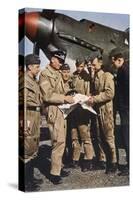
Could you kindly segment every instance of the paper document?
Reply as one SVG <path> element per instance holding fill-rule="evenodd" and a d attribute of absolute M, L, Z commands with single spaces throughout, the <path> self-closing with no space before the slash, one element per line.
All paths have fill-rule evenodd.
<path fill-rule="evenodd" d="M 88 102 L 89 96 L 84 95 L 80 94 L 75 94 L 74 98 L 73 96 L 74 102 L 73 104 L 63 104 L 59 106 L 58 106 L 61 111 L 63 112 L 64 118 L 66 118 L 70 112 L 71 112 L 80 104 L 84 110 L 85 109 L 86 109 L 96 115 L 97 115 L 96 111 L 90 106 L 89 107 Z"/>

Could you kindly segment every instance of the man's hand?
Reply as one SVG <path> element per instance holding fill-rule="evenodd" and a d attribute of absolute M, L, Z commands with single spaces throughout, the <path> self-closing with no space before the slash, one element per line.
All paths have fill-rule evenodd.
<path fill-rule="evenodd" d="M 65 95 L 64 102 L 65 103 L 69 103 L 70 104 L 74 103 L 74 100 L 72 96 L 68 95 L 66 97 Z"/>
<path fill-rule="evenodd" d="M 88 100 L 88 105 L 91 106 L 94 104 L 94 100 L 93 96 L 90 96 Z"/>
<path fill-rule="evenodd" d="M 24 129 L 24 136 L 26 137 L 31 135 L 31 131 L 29 127 L 26 129 Z"/>
<path fill-rule="evenodd" d="M 30 124 L 31 126 L 31 121 L 27 120 L 26 123 L 26 127 L 24 129 L 24 134 L 25 138 L 26 136 L 30 136 L 31 134 L 31 128 Z"/>

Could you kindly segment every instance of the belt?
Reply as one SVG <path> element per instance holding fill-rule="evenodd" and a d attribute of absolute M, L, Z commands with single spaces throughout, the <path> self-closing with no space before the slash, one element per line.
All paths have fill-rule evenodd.
<path fill-rule="evenodd" d="M 33 111 L 40 112 L 40 106 L 27 106 L 26 109 L 29 110 Z M 20 105 L 19 108 L 19 110 L 24 110 L 24 105 Z"/>
<path fill-rule="evenodd" d="M 27 110 L 36 111 L 36 112 L 40 112 L 40 106 L 27 106 Z"/>

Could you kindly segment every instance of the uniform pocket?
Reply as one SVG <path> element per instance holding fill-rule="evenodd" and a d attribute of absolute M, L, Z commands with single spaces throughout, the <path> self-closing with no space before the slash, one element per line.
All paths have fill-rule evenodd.
<path fill-rule="evenodd" d="M 54 123 L 55 121 L 57 110 L 57 108 L 53 106 L 50 106 L 48 109 L 48 123 Z"/>
<path fill-rule="evenodd" d="M 30 105 L 32 102 L 36 102 L 36 93 L 34 91 L 30 91 L 29 93 L 28 91 L 27 101 Z"/>
<path fill-rule="evenodd" d="M 31 136 L 33 137 L 27 136 L 29 137 L 25 137 L 24 142 L 24 147 L 25 157 L 28 157 L 33 155 L 37 153 L 39 144 L 39 138 L 35 137 Z"/>

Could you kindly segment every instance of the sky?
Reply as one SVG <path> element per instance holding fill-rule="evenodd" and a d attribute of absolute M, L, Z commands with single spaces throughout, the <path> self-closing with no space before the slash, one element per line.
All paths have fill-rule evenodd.
<path fill-rule="evenodd" d="M 57 10 L 55 11 L 69 16 L 76 19 L 77 20 L 86 19 L 94 21 L 113 28 L 124 31 L 126 29 L 129 27 L 129 15 L 124 14 L 120 14 L 104 13 L 89 12 L 73 11 Z"/>
<path fill-rule="evenodd" d="M 103 13 L 91 12 L 75 11 L 57 10 L 55 12 L 61 13 L 69 16 L 77 20 L 86 19 L 91 20 L 98 23 L 114 28 L 120 30 L 124 31 L 128 28 L 130 24 L 129 23 L 129 18 L 130 16 L 126 14 L 121 14 Z M 26 38 L 25 49 L 26 55 L 33 52 L 33 44 L 27 39 Z M 40 51 L 41 64 L 41 68 L 44 68 L 49 62 L 49 61 L 42 51 Z M 29 9 L 27 10 L 28 12 L 33 11 L 41 11 L 41 9 Z M 21 40 L 19 50 L 20 48 L 20 55 L 22 52 L 23 45 Z"/>

